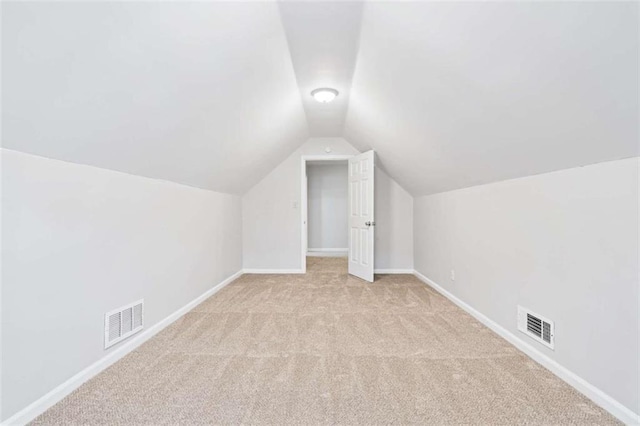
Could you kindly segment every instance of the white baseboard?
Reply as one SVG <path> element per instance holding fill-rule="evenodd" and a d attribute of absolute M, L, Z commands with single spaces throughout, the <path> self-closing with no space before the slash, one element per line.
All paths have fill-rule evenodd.
<path fill-rule="evenodd" d="M 142 331 L 130 339 L 125 341 L 103 357 L 58 386 L 31 404 L 4 421 L 1 425 L 24 425 L 30 422 L 89 380 L 134 350 L 159 332 L 209 297 L 242 275 L 242 270 L 235 273 L 159 322 Z"/>
<path fill-rule="evenodd" d="M 549 357 L 519 338 L 442 287 L 417 271 L 413 274 L 419 279 L 430 286 L 474 317 L 479 321 L 537 362 L 560 378 L 627 425 L 640 425 L 640 416 L 598 388 Z"/>
<path fill-rule="evenodd" d="M 104 357 L 75 375 L 11 417 L 4 421 L 2 425 L 24 425 L 31 421 L 61 400 L 83 384 L 122 358 L 209 297 L 244 273 L 268 274 L 297 273 L 303 273 L 303 270 L 290 270 L 244 269 L 234 274 L 159 322 L 144 330 L 130 340 L 123 343 Z M 439 292 L 523 352 L 626 424 L 631 425 L 640 425 L 640 416 L 604 392 L 523 341 L 428 278 L 417 271 L 400 269 L 376 270 L 376 273 L 412 273 L 418 278 Z"/>
<path fill-rule="evenodd" d="M 348 248 L 308 248 L 306 255 L 310 257 L 348 257 Z"/>
<path fill-rule="evenodd" d="M 248 268 L 242 270 L 242 273 L 247 274 L 303 274 L 306 272 L 301 269 L 256 269 Z"/>
<path fill-rule="evenodd" d="M 377 274 L 414 274 L 414 270 L 412 269 L 374 269 L 374 273 Z"/>

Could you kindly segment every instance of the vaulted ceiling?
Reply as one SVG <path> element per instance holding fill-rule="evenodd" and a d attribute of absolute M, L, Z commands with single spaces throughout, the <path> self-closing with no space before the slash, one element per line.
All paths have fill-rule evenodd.
<path fill-rule="evenodd" d="M 415 196 L 501 180 L 638 155 L 639 5 L 633 2 L 214 2 L 19 2 L 2 4 L 2 143 L 5 148 L 226 192 L 244 193 L 309 137 L 317 136 L 343 136 L 361 150 L 376 149 L 380 165 Z M 341 92 L 331 104 L 317 104 L 310 96 L 311 89 L 329 86 Z"/>
<path fill-rule="evenodd" d="M 3 4 L 2 28 L 3 146 L 44 156 L 146 176 L 224 192 L 241 193 L 251 187 L 308 138 L 308 128 L 278 8 L 274 3 L 212 2 L 28 2 Z"/>
<path fill-rule="evenodd" d="M 403 3 L 368 3 L 364 10 L 360 45 L 345 130 L 346 137 L 359 149 L 374 148 L 388 171 L 413 194 L 425 194 L 638 155 L 638 3 L 558 2 L 467 2 Z"/>

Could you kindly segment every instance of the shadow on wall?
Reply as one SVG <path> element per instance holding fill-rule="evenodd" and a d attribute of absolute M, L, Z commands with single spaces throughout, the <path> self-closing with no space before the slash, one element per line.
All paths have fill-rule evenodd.
<path fill-rule="evenodd" d="M 383 171 L 376 167 L 375 182 L 375 219 L 376 223 L 375 246 L 375 269 L 413 269 L 413 197 Z"/>

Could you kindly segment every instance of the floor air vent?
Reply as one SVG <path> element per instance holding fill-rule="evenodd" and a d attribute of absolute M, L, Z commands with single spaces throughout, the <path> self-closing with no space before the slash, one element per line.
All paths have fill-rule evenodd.
<path fill-rule="evenodd" d="M 525 308 L 518 306 L 518 329 L 529 336 L 552 349 L 554 348 L 554 323 L 551 321 Z"/>
<path fill-rule="evenodd" d="M 109 312 L 105 316 L 105 349 L 123 340 L 139 331 L 143 328 L 143 307 L 144 301 L 141 300 Z"/>

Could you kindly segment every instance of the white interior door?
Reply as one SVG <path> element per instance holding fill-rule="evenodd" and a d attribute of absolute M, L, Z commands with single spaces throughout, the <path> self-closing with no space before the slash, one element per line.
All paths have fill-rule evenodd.
<path fill-rule="evenodd" d="M 374 174 L 375 156 L 374 151 L 368 151 L 362 154 L 355 156 L 349 160 L 349 261 L 348 272 L 372 283 L 374 279 L 374 231 L 375 227 L 374 216 Z"/>

